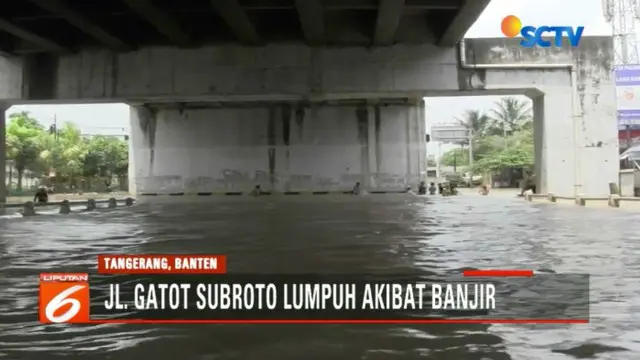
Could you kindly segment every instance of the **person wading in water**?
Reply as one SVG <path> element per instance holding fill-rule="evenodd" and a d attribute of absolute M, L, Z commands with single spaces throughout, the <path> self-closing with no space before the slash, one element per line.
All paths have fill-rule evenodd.
<path fill-rule="evenodd" d="M 522 190 L 519 196 L 521 197 L 524 196 L 525 192 L 529 191 L 534 194 L 536 194 L 536 180 L 535 175 L 528 172 L 527 171 L 524 179 L 523 182 Z"/>
<path fill-rule="evenodd" d="M 46 187 L 39 187 L 34 196 L 34 200 L 32 201 L 43 204 L 48 202 L 48 195 Z"/>

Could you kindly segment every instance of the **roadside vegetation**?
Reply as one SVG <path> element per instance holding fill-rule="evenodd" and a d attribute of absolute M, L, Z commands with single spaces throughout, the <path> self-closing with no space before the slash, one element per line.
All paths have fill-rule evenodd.
<path fill-rule="evenodd" d="M 6 130 L 6 158 L 8 162 L 7 179 L 9 184 L 9 195 L 20 196 L 30 192 L 37 186 L 46 186 L 57 192 L 105 191 L 118 190 L 126 190 L 128 167 L 128 139 L 110 136 L 83 136 L 80 130 L 73 124 L 68 122 L 59 127 L 53 126 L 47 129 L 27 112 L 10 114 Z M 27 186 L 25 180 L 31 180 Z"/>
<path fill-rule="evenodd" d="M 459 124 L 464 126 L 472 132 L 473 160 L 470 170 L 468 144 L 464 147 L 453 149 L 443 154 L 439 162 L 446 166 L 453 166 L 466 167 L 468 171 L 493 178 L 503 178 L 510 183 L 524 170 L 532 169 L 534 162 L 533 116 L 530 102 L 509 97 L 502 99 L 495 104 L 495 108 L 486 113 L 476 110 L 466 110 L 457 120 Z"/>

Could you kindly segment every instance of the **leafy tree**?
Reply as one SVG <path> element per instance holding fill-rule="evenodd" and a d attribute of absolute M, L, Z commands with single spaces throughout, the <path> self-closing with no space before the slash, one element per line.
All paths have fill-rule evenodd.
<path fill-rule="evenodd" d="M 483 151 L 480 155 L 478 160 L 474 162 L 474 172 L 490 172 L 497 173 L 509 168 L 520 168 L 533 166 L 534 162 L 534 155 L 533 130 L 521 130 L 506 138 L 506 142 L 507 146 L 501 146 L 505 142 L 500 142 L 498 138 L 494 136 L 483 139 Z"/>
<path fill-rule="evenodd" d="M 467 165 L 469 162 L 469 156 L 468 149 L 454 148 L 444 153 L 441 159 L 441 163 L 446 166 L 458 166 Z M 474 154 L 474 160 L 476 157 Z"/>
<path fill-rule="evenodd" d="M 6 129 L 6 158 L 12 160 L 18 176 L 17 183 L 18 190 L 22 190 L 22 181 L 25 170 L 36 168 L 38 157 L 41 150 L 39 139 L 44 132 L 43 127 L 38 123 L 36 119 L 32 118 L 28 112 L 21 112 L 10 115 L 8 125 Z"/>
<path fill-rule="evenodd" d="M 66 183 L 70 185 L 77 185 L 77 179 L 86 180 L 90 184 L 92 178 L 101 178 L 105 183 L 110 184 L 112 178 L 118 177 L 122 185 L 128 172 L 128 143 L 119 138 L 104 136 L 97 136 L 89 138 L 83 137 L 78 127 L 71 123 L 65 123 L 60 127 L 52 126 L 47 130 L 26 112 L 11 114 L 7 127 L 7 135 L 6 158 L 14 161 L 18 179 L 18 191 L 22 190 L 22 180 L 24 176 L 25 170 L 30 170 L 36 178 L 48 177 L 52 185 Z"/>
<path fill-rule="evenodd" d="M 83 170 L 84 176 L 90 176 L 110 179 L 115 176 L 121 180 L 128 174 L 128 146 L 126 142 L 112 137 L 96 136 L 91 139 L 88 144 Z"/>
<path fill-rule="evenodd" d="M 531 103 L 528 101 L 523 101 L 513 97 L 507 97 L 505 98 L 501 98 L 496 104 L 496 108 L 490 111 L 490 117 L 492 120 L 493 131 L 492 132 L 494 135 L 501 134 L 505 136 L 509 135 L 516 131 L 520 130 L 526 123 L 530 123 L 532 120 L 532 112 Z"/>
<path fill-rule="evenodd" d="M 491 127 L 491 118 L 485 114 L 477 110 L 466 110 L 461 118 L 456 119 L 458 123 L 466 128 L 466 129 L 471 131 L 474 136 L 483 136 L 487 134 Z"/>
<path fill-rule="evenodd" d="M 80 130 L 74 125 L 70 123 L 65 123 L 61 129 L 55 129 L 51 132 L 43 133 L 40 139 L 41 143 L 42 151 L 39 158 L 45 171 L 50 174 L 55 174 L 55 182 L 68 181 L 70 185 L 73 184 L 74 176 L 79 175 L 81 172 L 86 154 L 87 142 L 82 136 Z"/>
<path fill-rule="evenodd" d="M 520 124 L 517 130 L 508 133 L 506 137 L 497 134 L 503 133 L 501 129 L 491 127 L 491 123 L 485 125 L 484 131 L 480 131 L 481 127 L 475 128 L 479 131 L 473 138 L 473 153 L 474 161 L 472 171 L 476 173 L 499 173 L 509 168 L 532 167 L 534 159 L 533 121 L 529 118 L 522 117 L 516 122 Z M 442 155 L 441 163 L 447 166 L 464 166 L 469 164 L 468 148 L 455 148 Z M 479 119 L 478 112 L 472 111 L 465 111 L 465 119 Z M 473 124 L 475 120 L 466 123 Z"/>

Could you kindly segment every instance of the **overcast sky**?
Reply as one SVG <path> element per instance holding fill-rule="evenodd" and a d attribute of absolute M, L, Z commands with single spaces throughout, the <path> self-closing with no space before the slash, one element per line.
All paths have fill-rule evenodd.
<path fill-rule="evenodd" d="M 498 37 L 503 36 L 500 29 L 501 20 L 507 15 L 513 14 L 519 17 L 524 24 L 539 25 L 554 25 L 585 26 L 584 35 L 611 35 L 611 26 L 605 22 L 602 13 L 601 0 L 493 0 L 467 34 L 467 37 Z M 83 133 L 94 134 L 110 134 L 115 135 L 127 133 L 129 128 L 128 106 L 121 104 L 110 104 L 108 105 L 41 105 L 15 106 L 8 113 L 25 110 L 30 112 L 45 125 L 49 126 L 57 116 L 58 122 L 71 121 L 81 128 Z M 498 97 L 462 97 L 460 98 L 435 98 L 427 99 L 427 122 L 451 122 L 466 109 L 489 110 Z"/>

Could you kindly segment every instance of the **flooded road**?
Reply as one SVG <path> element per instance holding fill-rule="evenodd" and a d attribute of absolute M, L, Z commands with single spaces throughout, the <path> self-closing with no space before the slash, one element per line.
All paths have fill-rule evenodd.
<path fill-rule="evenodd" d="M 640 357 L 640 223 L 635 212 L 528 203 L 523 200 L 489 196 L 417 197 L 408 195 L 332 196 L 327 195 L 250 198 L 236 197 L 198 199 L 189 202 L 176 198 L 107 211 L 79 214 L 0 219 L 0 358 L 37 360 L 70 357 L 74 359 L 160 359 L 165 360 L 346 359 L 537 360 L 588 358 L 625 360 Z M 467 267 L 486 268 L 525 268 L 563 273 L 591 273 L 591 323 L 583 325 L 228 325 L 153 326 L 113 325 L 86 326 L 42 325 L 37 322 L 37 275 L 44 271 L 96 271 L 96 255 L 107 253 L 203 253 L 228 255 L 228 272 L 277 273 L 364 273 L 371 272 L 440 274 Z"/>

